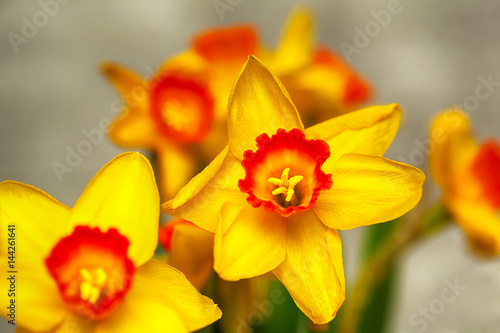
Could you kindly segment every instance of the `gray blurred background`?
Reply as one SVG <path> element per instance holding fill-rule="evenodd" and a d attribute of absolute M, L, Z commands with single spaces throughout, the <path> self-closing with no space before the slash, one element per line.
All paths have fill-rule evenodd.
<path fill-rule="evenodd" d="M 376 21 L 377 13 L 395 4 L 396 0 L 332 1 L 198 0 L 166 1 L 60 0 L 57 7 L 47 7 L 53 0 L 30 1 L 26 0 L 0 1 L 0 180 L 14 179 L 40 188 L 71 207 L 89 180 L 108 161 L 123 150 L 105 140 L 91 147 L 91 152 L 59 180 L 53 169 L 53 162 L 65 163 L 67 149 L 74 149 L 86 138 L 84 132 L 99 128 L 99 124 L 115 115 L 118 96 L 97 70 L 102 60 L 115 60 L 147 76 L 166 57 L 185 50 L 192 35 L 205 28 L 250 21 L 259 29 L 262 40 L 269 46 L 275 46 L 287 14 L 298 4 L 308 5 L 316 14 L 319 43 L 341 52 L 342 42 L 358 48 L 358 52 L 350 55 L 351 64 L 373 82 L 377 94 L 371 104 L 400 103 L 405 113 L 401 129 L 386 156 L 427 170 L 426 133 L 430 117 L 436 112 L 451 105 L 466 103 L 479 138 L 498 135 L 500 98 L 500 1 L 475 0 L 401 0 L 397 10 L 383 26 Z M 459 228 L 452 226 L 433 238 L 419 243 L 402 254 L 402 270 L 390 333 L 431 332 L 453 333 L 463 332 L 500 333 L 500 259 L 486 261 L 471 256 Z M 467 287 L 437 315 L 427 321 L 427 328 L 411 322 L 420 309 L 436 305 L 448 283 L 456 281 Z M 352 279 L 356 271 L 357 248 L 363 229 L 343 233 L 347 279 Z M 485 100 L 474 99 L 476 89 L 481 83 L 481 78 L 499 83 Z M 364 45 L 356 44 L 357 30 L 379 26 Z M 12 328 L 0 318 L 0 332 L 11 332 Z M 232 9 L 219 13 L 215 8 L 219 1 Z M 438 194 L 428 176 L 428 193 Z M 32 23 L 36 29 L 26 28 Z"/>

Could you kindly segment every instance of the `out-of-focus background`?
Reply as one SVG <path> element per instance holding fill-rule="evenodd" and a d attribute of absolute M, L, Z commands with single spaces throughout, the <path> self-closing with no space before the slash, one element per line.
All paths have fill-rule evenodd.
<path fill-rule="evenodd" d="M 404 112 L 402 127 L 386 157 L 412 164 L 427 172 L 428 145 L 426 139 L 429 120 L 435 112 L 452 105 L 461 104 L 469 111 L 479 139 L 500 134 L 500 65 L 500 2 L 487 0 L 369 0 L 347 1 L 184 0 L 180 1 L 54 0 L 5 0 L 0 3 L 0 180 L 13 179 L 39 187 L 71 207 L 89 180 L 108 161 L 123 150 L 113 145 L 105 138 L 92 144 L 90 152 L 59 178 L 53 168 L 53 162 L 64 163 L 69 150 L 76 150 L 89 132 L 100 128 L 100 124 L 116 115 L 119 96 L 97 70 L 102 60 L 114 60 L 133 68 L 144 76 L 149 75 L 167 57 L 185 50 L 192 35 L 208 27 L 250 22 L 259 29 L 261 38 L 269 46 L 275 45 L 286 17 L 295 6 L 303 3 L 316 13 L 318 42 L 342 53 L 342 45 L 352 65 L 370 79 L 376 89 L 376 96 L 370 104 L 400 103 Z M 452 226 L 433 238 L 417 244 L 401 255 L 402 265 L 390 332 L 500 333 L 500 259 L 483 260 L 470 255 L 461 230 Z M 343 233 L 347 279 L 352 279 L 356 270 L 357 248 L 363 229 Z M 443 292 L 450 284 L 460 285 L 455 300 L 436 311 Z M 435 198 L 438 194 L 429 175 L 426 188 Z M 0 318 L 0 332 L 13 332 L 13 328 Z M 477 98 L 477 89 L 491 92 L 487 98 Z M 389 8 L 397 8 L 389 17 L 379 14 Z M 367 28 L 371 32 L 366 39 L 358 36 Z M 432 306 L 435 311 L 424 314 Z"/>

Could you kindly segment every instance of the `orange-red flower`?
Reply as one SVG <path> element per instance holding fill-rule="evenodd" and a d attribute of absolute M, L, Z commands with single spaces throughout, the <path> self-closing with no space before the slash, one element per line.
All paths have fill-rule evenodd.
<path fill-rule="evenodd" d="M 433 145 L 430 156 L 430 164 L 435 180 L 442 187 L 444 203 L 453 216 L 466 233 L 474 250 L 480 253 L 488 255 L 500 255 L 500 220 L 497 215 L 500 208 L 500 144 L 494 139 L 486 140 L 483 144 L 477 145 L 471 133 L 469 117 L 460 109 L 450 109 L 440 114 L 433 120 L 431 131 L 431 138 Z"/>

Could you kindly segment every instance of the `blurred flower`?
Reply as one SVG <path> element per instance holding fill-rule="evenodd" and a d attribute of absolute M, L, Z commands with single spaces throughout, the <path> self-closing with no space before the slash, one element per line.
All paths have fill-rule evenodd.
<path fill-rule="evenodd" d="M 460 109 L 450 109 L 438 115 L 433 121 L 431 129 L 431 141 L 433 145 L 430 154 L 430 163 L 432 172 L 436 181 L 442 187 L 444 203 L 457 222 L 465 231 L 474 250 L 480 253 L 488 255 L 500 255 L 500 221 L 498 217 L 498 211 L 500 207 L 500 145 L 493 139 L 485 141 L 481 146 L 477 145 L 471 134 L 470 122 L 468 116 Z"/>
<path fill-rule="evenodd" d="M 232 85 L 248 55 L 253 54 L 262 58 L 280 77 L 294 99 L 307 125 L 328 119 L 334 115 L 347 112 L 366 100 L 372 93 L 368 83 L 337 55 L 323 47 L 316 47 L 313 36 L 313 24 L 311 14 L 304 10 L 296 10 L 285 27 L 282 39 L 276 51 L 265 50 L 260 44 L 254 27 L 243 25 L 206 31 L 195 37 L 189 50 L 166 61 L 157 74 L 149 80 L 144 80 L 137 74 L 117 64 L 108 63 L 103 66 L 103 71 L 124 97 L 126 104 L 125 111 L 110 125 L 109 134 L 114 143 L 127 147 L 141 147 L 153 150 L 158 154 L 160 169 L 160 189 L 165 199 L 169 199 L 202 167 L 221 151 L 227 141 L 226 122 L 227 101 Z"/>
<path fill-rule="evenodd" d="M 0 184 L 0 239 L 6 239 L 7 227 L 14 224 L 17 244 L 15 265 L 18 291 L 15 296 L 18 315 L 16 323 L 22 332 L 136 332 L 145 330 L 149 332 L 184 332 L 197 330 L 220 318 L 221 312 L 211 300 L 198 293 L 179 271 L 166 264 L 151 259 L 157 244 L 159 199 L 152 169 L 146 159 L 138 153 L 124 153 L 103 167 L 86 188 L 74 207 L 70 209 L 40 190 L 25 184 L 9 181 Z M 7 316 L 6 309 L 10 301 L 6 293 L 1 293 L 2 315 Z M 2 263 L 7 263 L 7 246 L 2 246 L 0 253 Z M 0 284 L 3 290 L 7 290 L 7 280 L 2 278 Z"/>
<path fill-rule="evenodd" d="M 334 118 L 309 128 L 305 129 L 288 94 L 277 78 L 254 57 L 250 57 L 237 80 L 228 105 L 228 122 L 229 144 L 210 165 L 180 190 L 176 197 L 162 205 L 166 213 L 188 220 L 209 231 L 215 232 L 214 253 L 214 268 L 224 280 L 235 280 L 254 277 L 272 271 L 286 287 L 300 309 L 315 323 L 326 323 L 334 318 L 345 297 L 345 286 L 340 239 L 337 229 L 347 229 L 391 220 L 405 213 L 416 205 L 421 196 L 424 176 L 418 169 L 380 157 L 391 143 L 396 133 L 401 114 L 398 105 L 373 107 Z"/>
<path fill-rule="evenodd" d="M 220 151 L 218 141 L 225 140 L 224 130 L 216 126 L 214 115 L 214 100 L 207 83 L 202 76 L 183 69 L 179 70 L 173 65 L 162 71 L 156 76 L 147 82 L 134 73 L 130 71 L 113 64 L 107 64 L 102 68 L 106 74 L 115 85 L 124 97 L 127 105 L 123 113 L 111 123 L 109 130 L 109 136 L 115 143 L 127 147 L 141 147 L 150 149 L 156 152 L 159 160 L 160 172 L 160 189 L 166 198 L 171 197 L 197 170 L 196 156 L 214 155 Z M 196 145 L 203 142 L 203 146 Z M 219 134 L 223 137 L 218 139 Z"/>
<path fill-rule="evenodd" d="M 202 229 L 188 221 L 180 219 L 175 219 L 164 224 L 159 231 L 159 242 L 168 254 L 167 263 L 183 272 L 188 280 L 200 291 L 205 287 L 213 271 L 213 252 L 214 234 Z"/>

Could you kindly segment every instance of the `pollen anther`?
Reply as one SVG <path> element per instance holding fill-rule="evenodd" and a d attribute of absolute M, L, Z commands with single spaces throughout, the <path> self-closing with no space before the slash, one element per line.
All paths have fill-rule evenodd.
<path fill-rule="evenodd" d="M 303 176 L 299 175 L 294 176 L 290 178 L 289 177 L 290 168 L 286 167 L 282 172 L 281 179 L 275 178 L 269 178 L 268 181 L 272 184 L 278 186 L 272 193 L 274 195 L 282 194 L 286 194 L 285 202 L 290 202 L 295 192 L 294 188 L 303 178 Z"/>
<path fill-rule="evenodd" d="M 97 302 L 107 281 L 107 274 L 104 269 L 99 267 L 95 270 L 91 272 L 90 270 L 84 268 L 80 269 L 80 275 L 82 279 L 80 286 L 80 296 L 82 299 L 94 304 Z"/>

